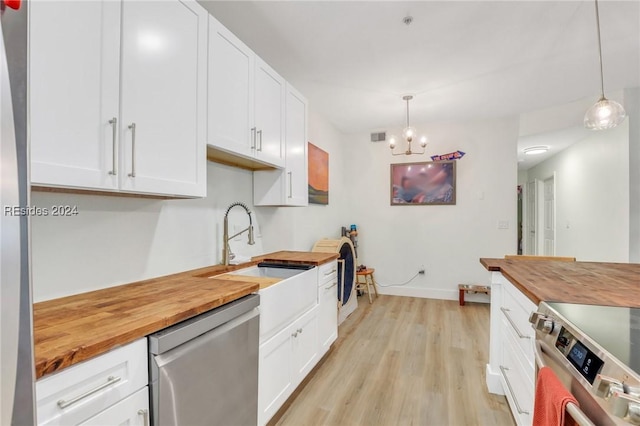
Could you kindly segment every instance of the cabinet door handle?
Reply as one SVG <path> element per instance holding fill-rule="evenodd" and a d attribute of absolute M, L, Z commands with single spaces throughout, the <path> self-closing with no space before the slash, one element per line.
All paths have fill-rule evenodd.
<path fill-rule="evenodd" d="M 62 409 L 66 408 L 97 392 L 118 382 L 121 380 L 121 377 L 115 376 L 109 376 L 106 382 L 86 392 L 68 400 L 62 400 L 57 401 L 57 405 Z"/>
<path fill-rule="evenodd" d="M 288 172 L 289 180 L 289 193 L 288 198 L 292 198 L 292 172 Z"/>
<path fill-rule="evenodd" d="M 335 268 L 331 270 L 332 271 L 326 272 L 323 274 L 326 276 L 330 275 L 336 272 L 337 271 Z"/>
<path fill-rule="evenodd" d="M 257 131 L 258 139 L 259 142 L 257 146 L 258 146 L 257 151 L 261 152 L 262 150 L 262 129 L 261 129 Z"/>
<path fill-rule="evenodd" d="M 530 336 L 524 334 L 520 332 L 520 331 L 508 313 L 509 311 L 510 313 L 510 309 L 509 309 L 502 307 L 500 309 L 503 313 L 512 327 L 515 331 L 519 338 L 524 339 L 530 339 Z"/>
<path fill-rule="evenodd" d="M 137 413 L 139 415 L 143 417 L 143 425 L 145 426 L 149 426 L 149 413 L 148 409 L 139 409 Z"/>
<path fill-rule="evenodd" d="M 328 290 L 336 286 L 337 286 L 337 281 L 334 281 L 333 284 L 329 285 L 331 286 L 325 287 L 326 290 Z"/>
<path fill-rule="evenodd" d="M 250 129 L 251 131 L 252 144 L 251 148 L 252 150 L 256 149 L 256 127 L 253 127 Z"/>
<path fill-rule="evenodd" d="M 133 178 L 136 177 L 135 168 L 135 156 L 136 134 L 136 124 L 135 122 L 134 122 L 127 127 L 131 130 L 132 139 L 131 146 L 132 153 L 131 164 L 131 173 L 128 174 L 128 176 Z"/>
<path fill-rule="evenodd" d="M 300 328 L 296 330 L 298 331 L 297 332 L 300 334 L 302 334 L 303 330 L 304 329 Z"/>
<path fill-rule="evenodd" d="M 297 338 L 298 332 L 297 331 L 293 333 L 292 332 L 292 337 Z"/>
<path fill-rule="evenodd" d="M 507 385 L 509 393 L 510 393 L 515 403 L 516 407 L 517 410 L 519 414 L 525 414 L 529 416 L 530 412 L 522 409 L 517 399 L 512 387 L 506 374 L 506 371 L 510 371 L 508 370 L 510 369 L 501 365 L 499 367 Z"/>
<path fill-rule="evenodd" d="M 116 160 L 117 153 L 116 150 L 117 127 L 117 117 L 114 117 L 107 122 L 112 125 L 112 169 L 113 170 L 109 171 L 109 175 L 117 175 Z"/>

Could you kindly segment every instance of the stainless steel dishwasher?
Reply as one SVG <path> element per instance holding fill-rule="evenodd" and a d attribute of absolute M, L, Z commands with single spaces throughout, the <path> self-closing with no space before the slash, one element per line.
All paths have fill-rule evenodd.
<path fill-rule="evenodd" d="M 257 425 L 259 321 L 259 295 L 249 295 L 149 336 L 149 350 L 151 421 L 154 426 L 180 426 L 215 425 L 230 426 Z"/>

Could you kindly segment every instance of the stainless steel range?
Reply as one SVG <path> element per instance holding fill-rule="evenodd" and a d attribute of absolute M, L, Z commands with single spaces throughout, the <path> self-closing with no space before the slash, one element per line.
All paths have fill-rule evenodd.
<path fill-rule="evenodd" d="M 550 367 L 579 402 L 580 408 L 572 404 L 566 410 L 580 425 L 640 425 L 640 309 L 619 307 L 543 302 L 530 319 L 536 331 L 536 363 L 538 368 L 546 365 Z"/>

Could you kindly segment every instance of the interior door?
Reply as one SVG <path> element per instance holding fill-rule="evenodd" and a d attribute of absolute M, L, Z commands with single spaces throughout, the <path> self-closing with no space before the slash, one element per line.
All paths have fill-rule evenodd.
<path fill-rule="evenodd" d="M 526 184 L 525 209 L 525 218 L 526 224 L 523 228 L 526 235 L 526 243 L 524 249 L 524 254 L 531 255 L 536 255 L 537 253 L 537 195 L 537 181 L 533 181 Z"/>
<path fill-rule="evenodd" d="M 543 206 L 544 211 L 543 220 L 543 254 L 546 256 L 555 256 L 555 181 L 554 176 L 544 181 Z"/>
<path fill-rule="evenodd" d="M 83 2 L 35 1 L 30 3 L 29 19 L 30 43 L 29 55 L 30 67 L 29 85 L 30 95 L 31 180 L 34 185 L 46 185 L 103 189 L 118 189 L 117 143 L 117 123 L 119 112 L 120 20 L 121 3 L 116 1 L 91 1 Z"/>
<path fill-rule="evenodd" d="M 122 125 L 123 135 L 121 147 L 123 155 L 122 189 L 131 191 L 173 195 L 206 196 L 206 74 L 207 13 L 196 1 L 173 0 L 153 2 L 123 2 L 122 93 Z"/>

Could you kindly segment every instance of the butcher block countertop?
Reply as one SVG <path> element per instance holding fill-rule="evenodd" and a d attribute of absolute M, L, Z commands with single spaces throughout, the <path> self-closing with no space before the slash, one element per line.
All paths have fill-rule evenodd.
<path fill-rule="evenodd" d="M 259 289 L 259 284 L 254 282 L 222 279 L 209 277 L 253 265 L 257 262 L 250 262 L 241 265 L 233 266 L 218 265 L 148 280 L 37 303 L 33 306 L 36 378 L 55 372 L 79 362 L 86 360 L 170 326 L 255 292 Z"/>
<path fill-rule="evenodd" d="M 263 261 L 268 262 L 292 263 L 316 265 L 316 266 L 324 264 L 336 259 L 339 257 L 339 253 L 311 252 L 289 251 L 280 251 L 255 257 L 251 260 L 261 262 Z"/>
<path fill-rule="evenodd" d="M 545 260 L 514 260 L 481 258 L 480 262 L 487 270 L 500 272 L 532 301 L 538 305 L 541 301 L 618 306 L 640 308 L 640 264 L 603 263 L 591 262 L 565 262 Z"/>

